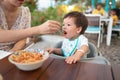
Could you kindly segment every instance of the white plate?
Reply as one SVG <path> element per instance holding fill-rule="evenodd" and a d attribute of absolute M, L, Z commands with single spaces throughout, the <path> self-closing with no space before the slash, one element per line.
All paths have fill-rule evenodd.
<path fill-rule="evenodd" d="M 13 64 L 19 69 L 25 71 L 29 71 L 37 69 L 42 66 L 43 62 L 47 59 L 49 58 L 49 53 L 47 52 L 46 51 L 43 55 L 43 59 L 39 61 L 31 63 L 18 63 L 14 61 L 13 61 L 11 57 L 13 57 L 11 56 L 13 55 L 9 56 L 8 60 Z"/>

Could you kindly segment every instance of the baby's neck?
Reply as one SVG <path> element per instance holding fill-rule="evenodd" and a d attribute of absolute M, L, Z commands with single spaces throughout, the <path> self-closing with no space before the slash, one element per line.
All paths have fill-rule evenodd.
<path fill-rule="evenodd" d="M 74 40 L 80 36 L 78 35 L 76 36 L 75 36 L 69 39 L 70 40 Z"/>

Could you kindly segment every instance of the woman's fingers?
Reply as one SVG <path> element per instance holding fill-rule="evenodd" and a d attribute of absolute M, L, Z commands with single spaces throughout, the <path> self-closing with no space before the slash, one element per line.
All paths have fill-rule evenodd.
<path fill-rule="evenodd" d="M 50 20 L 42 24 L 40 28 L 43 35 L 44 34 L 54 33 L 57 32 L 60 28 L 60 23 L 56 21 L 55 21 Z"/>
<path fill-rule="evenodd" d="M 60 29 L 56 28 L 50 28 L 49 32 L 52 33 L 54 33 L 58 31 Z"/>
<path fill-rule="evenodd" d="M 56 21 L 50 20 L 46 22 L 47 26 L 55 28 L 60 28 L 60 23 Z"/>
<path fill-rule="evenodd" d="M 49 21 L 50 23 L 60 26 L 60 23 L 58 21 L 50 20 Z"/>
<path fill-rule="evenodd" d="M 51 28 L 53 30 L 57 30 L 57 32 L 60 28 L 60 24 L 57 22 L 51 21 L 49 24 L 49 28 Z"/>

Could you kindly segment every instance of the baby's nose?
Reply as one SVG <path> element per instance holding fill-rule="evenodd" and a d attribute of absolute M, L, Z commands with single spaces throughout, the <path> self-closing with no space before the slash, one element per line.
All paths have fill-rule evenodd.
<path fill-rule="evenodd" d="M 66 28 L 66 26 L 64 26 L 63 25 L 62 30 L 65 30 Z"/>

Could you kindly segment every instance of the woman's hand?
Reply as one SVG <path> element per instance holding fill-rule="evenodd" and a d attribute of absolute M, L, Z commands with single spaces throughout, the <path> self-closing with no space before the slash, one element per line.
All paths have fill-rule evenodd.
<path fill-rule="evenodd" d="M 40 34 L 46 34 L 53 33 L 57 32 L 60 28 L 60 23 L 56 21 L 50 20 L 48 20 L 48 21 L 44 23 L 39 26 L 39 30 Z"/>

